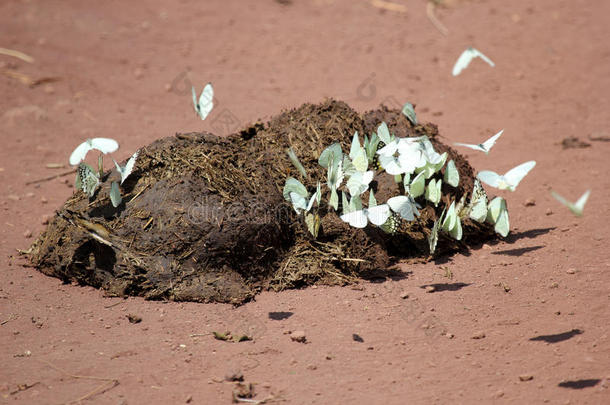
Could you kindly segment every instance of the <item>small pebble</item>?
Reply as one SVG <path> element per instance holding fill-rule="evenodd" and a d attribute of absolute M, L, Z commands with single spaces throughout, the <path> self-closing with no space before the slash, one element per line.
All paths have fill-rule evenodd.
<path fill-rule="evenodd" d="M 33 235 L 32 231 L 28 229 L 29 230 L 26 230 L 23 234 L 24 237 L 27 238 L 31 238 Z"/>
<path fill-rule="evenodd" d="M 51 218 L 51 216 L 52 215 L 46 214 L 41 217 L 41 224 L 43 225 L 47 225 L 49 222 Z"/>
<path fill-rule="evenodd" d="M 40 201 L 41 201 L 42 204 L 46 204 L 48 203 L 48 199 L 44 197 L 42 197 Z"/>
<path fill-rule="evenodd" d="M 448 339 L 452 339 L 454 336 L 454 334 L 450 333 L 446 333 L 445 335 Z"/>
<path fill-rule="evenodd" d="M 431 285 L 427 286 L 426 285 L 425 289 L 427 293 L 433 293 L 435 291 L 435 287 Z"/>
<path fill-rule="evenodd" d="M 46 94 L 53 94 L 55 93 L 55 89 L 53 85 L 47 84 L 43 89 Z"/>
<path fill-rule="evenodd" d="M 295 331 L 290 334 L 290 337 L 292 341 L 295 341 L 301 343 L 305 343 L 306 341 L 306 336 L 304 331 L 302 331 L 298 330 L 300 331 Z"/>
<path fill-rule="evenodd" d="M 534 379 L 533 375 L 529 374 L 523 374 L 519 376 L 520 381 L 529 381 Z"/>
<path fill-rule="evenodd" d="M 545 212 L 546 215 L 549 216 L 553 214 L 553 211 L 549 208 L 547 208 Z"/>
<path fill-rule="evenodd" d="M 476 333 L 471 336 L 472 339 L 482 339 L 486 337 L 486 334 L 483 332 L 481 331 Z"/>
<path fill-rule="evenodd" d="M 577 271 L 573 268 L 570 268 L 566 270 L 566 273 L 569 274 L 575 274 L 576 272 Z"/>
<path fill-rule="evenodd" d="M 409 298 L 409 294 L 407 292 L 403 292 L 400 294 L 400 298 L 405 299 Z"/>
<path fill-rule="evenodd" d="M 18 195 L 12 194 L 10 194 L 6 197 L 11 200 L 16 201 L 20 200 L 20 197 Z"/>
<path fill-rule="evenodd" d="M 528 207 L 529 206 L 535 206 L 536 204 L 535 199 L 530 197 L 531 198 L 526 199 L 524 203 L 524 206 Z"/>

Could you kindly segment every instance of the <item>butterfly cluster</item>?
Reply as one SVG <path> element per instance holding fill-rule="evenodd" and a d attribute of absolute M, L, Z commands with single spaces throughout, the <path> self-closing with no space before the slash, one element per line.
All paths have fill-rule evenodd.
<path fill-rule="evenodd" d="M 97 189 L 101 183 L 101 179 L 103 172 L 103 155 L 115 152 L 119 147 L 118 143 L 114 140 L 109 138 L 93 138 L 87 140 L 76 147 L 70 156 L 69 161 L 70 165 L 74 166 L 78 165 L 75 186 L 77 190 L 82 190 L 89 198 L 93 198 Z M 113 159 L 116 168 L 121 178 L 120 184 L 122 184 L 133 171 L 138 155 L 139 151 L 136 151 L 130 158 L 124 166 L 121 166 Z M 111 202 L 114 207 L 118 207 L 122 201 L 119 183 L 113 180 L 110 190 L 109 195 Z M 98 171 L 83 161 L 90 150 L 96 150 L 101 152 L 98 158 Z"/>
<path fill-rule="evenodd" d="M 420 214 L 419 210 L 426 201 L 437 207 L 441 202 L 443 182 L 454 188 L 459 185 L 460 177 L 455 161 L 448 160 L 448 153 L 439 154 L 427 136 L 401 138 L 391 134 L 386 122 L 382 122 L 370 136 L 365 135 L 362 143 L 358 133 L 354 133 L 349 153 L 344 153 L 340 144 L 336 142 L 324 149 L 317 162 L 327 171 L 325 193 L 328 197 L 324 202 L 329 209 L 336 211 L 343 221 L 356 228 L 366 228 L 369 224 L 379 227 L 386 233 L 393 234 L 399 230 L 402 221 L 416 221 Z M 469 203 L 465 205 L 465 196 L 458 204 L 454 200 L 449 207 L 444 208 L 429 237 L 430 251 L 434 252 L 440 230 L 458 240 L 462 238 L 461 220 L 466 217 L 479 222 L 494 219 L 488 216 L 487 197 L 479 181 L 475 179 L 475 187 Z M 317 184 L 316 190 L 312 193 L 297 179 L 289 177 L 283 189 L 284 198 L 291 203 L 297 214 L 303 214 L 309 231 L 316 238 L 319 231 L 319 208 L 323 201 L 321 182 Z M 391 175 L 400 186 L 400 193 L 379 204 L 370 186 L 375 177 L 384 173 Z M 307 174 L 294 151 L 290 148 L 287 152 L 290 160 L 304 178 Z M 415 125 L 417 121 L 411 103 L 406 103 L 402 113 Z M 377 161 L 380 167 L 375 167 Z"/>

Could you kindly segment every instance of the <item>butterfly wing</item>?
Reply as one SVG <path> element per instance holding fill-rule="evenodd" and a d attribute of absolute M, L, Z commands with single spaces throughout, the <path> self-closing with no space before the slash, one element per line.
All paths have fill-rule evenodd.
<path fill-rule="evenodd" d="M 424 194 L 425 188 L 425 174 L 424 172 L 420 172 L 413 180 L 410 184 L 409 187 L 409 195 L 414 198 L 418 197 Z"/>
<path fill-rule="evenodd" d="M 515 191 L 514 190 L 525 176 L 533 169 L 536 164 L 536 161 L 528 161 L 510 170 L 503 176 L 511 191 Z"/>
<path fill-rule="evenodd" d="M 136 162 L 139 153 L 139 149 L 130 157 L 125 166 L 121 172 L 121 185 L 125 180 L 132 172 Z"/>
<path fill-rule="evenodd" d="M 449 232 L 450 235 L 456 240 L 461 240 L 463 234 L 460 217 L 456 215 L 456 221 L 454 226 Z"/>
<path fill-rule="evenodd" d="M 468 48 L 464 50 L 457 60 L 454 66 L 452 71 L 452 75 L 455 76 L 459 75 L 465 68 L 467 68 L 470 63 L 475 56 L 477 56 L 473 48 Z"/>
<path fill-rule="evenodd" d="M 439 229 L 441 225 L 445 211 L 445 208 L 439 217 L 435 222 L 430 234 L 428 237 L 429 247 L 430 251 L 430 255 L 432 255 L 435 251 L 438 240 L 438 235 Z"/>
<path fill-rule="evenodd" d="M 385 122 L 382 122 L 379 126 L 377 132 L 377 134 L 380 140 L 387 145 L 392 141 L 388 126 Z"/>
<path fill-rule="evenodd" d="M 208 83 L 204 88 L 199 98 L 198 104 L 198 113 L 201 119 L 205 120 L 210 112 L 212 111 L 213 107 L 213 98 L 214 94 L 212 84 Z"/>
<path fill-rule="evenodd" d="M 334 143 L 323 150 L 318 160 L 319 165 L 324 168 L 328 168 L 331 160 L 336 161 L 342 157 L 343 153 L 340 143 Z"/>
<path fill-rule="evenodd" d="M 112 139 L 108 138 L 94 138 L 90 140 L 91 148 L 98 150 L 105 154 L 114 152 L 118 150 L 119 146 L 118 142 Z"/>
<path fill-rule="evenodd" d="M 319 237 L 318 236 L 320 224 L 320 219 L 318 215 L 309 213 L 305 216 L 305 222 L 307 226 L 308 230 L 312 235 L 315 238 Z"/>
<path fill-rule="evenodd" d="M 358 131 L 355 131 L 352 141 L 349 154 L 350 159 L 354 159 L 356 155 L 362 147 L 361 146 L 359 139 Z"/>
<path fill-rule="evenodd" d="M 391 215 L 390 208 L 387 204 L 382 204 L 367 209 L 366 212 L 367 216 L 371 223 L 375 225 L 380 226 L 384 224 L 388 219 Z"/>
<path fill-rule="evenodd" d="M 399 175 L 404 173 L 403 169 L 400 165 L 397 158 L 393 156 L 388 156 L 379 154 L 379 162 L 381 166 L 388 174 L 393 175 Z"/>
<path fill-rule="evenodd" d="M 480 145 L 482 146 L 482 147 L 485 153 L 489 153 L 490 150 L 494 145 L 499 138 L 503 133 L 503 129 Z"/>
<path fill-rule="evenodd" d="M 450 160 L 447 165 L 445 170 L 444 179 L 445 183 L 447 183 L 454 187 L 457 187 L 459 183 L 459 173 L 455 164 L 454 160 Z"/>
<path fill-rule="evenodd" d="M 90 198 L 94 196 L 96 190 L 99 184 L 99 178 L 91 166 L 85 163 L 81 162 L 78 169 L 81 183 L 81 188 Z"/>
<path fill-rule="evenodd" d="M 307 198 L 308 195 L 307 190 L 303 184 L 299 181 L 292 177 L 289 177 L 286 181 L 283 191 L 283 196 L 287 201 L 291 201 L 290 192 L 294 192 L 304 198 Z"/>
<path fill-rule="evenodd" d="M 307 208 L 308 203 L 306 199 L 302 196 L 299 194 L 295 192 L 290 192 L 290 194 L 289 194 L 293 207 L 297 213 L 299 215 L 301 210 L 306 210 Z"/>
<path fill-rule="evenodd" d="M 485 152 L 485 151 L 481 146 L 481 145 L 468 144 L 464 143 L 455 142 L 454 145 L 459 146 L 461 146 L 476 150 Z"/>
<path fill-rule="evenodd" d="M 303 177 L 307 177 L 307 173 L 305 169 L 296 155 L 296 154 L 292 148 L 287 148 L 286 151 L 291 162 Z"/>
<path fill-rule="evenodd" d="M 590 190 L 587 190 L 577 201 L 574 205 L 576 207 L 580 214 L 581 216 L 584 209 L 584 207 L 588 199 L 590 194 Z"/>
<path fill-rule="evenodd" d="M 112 182 L 111 186 L 110 195 L 111 202 L 112 204 L 115 208 L 119 206 L 122 200 L 121 194 L 120 193 L 119 184 L 116 182 Z"/>
<path fill-rule="evenodd" d="M 473 190 L 471 198 L 469 205 L 469 217 L 473 220 L 480 223 L 484 222 L 487 215 L 487 196 L 479 180 L 475 178 Z"/>
<path fill-rule="evenodd" d="M 436 180 L 437 179 L 431 179 L 428 184 L 425 191 L 425 198 L 429 201 L 433 203 L 437 206 L 440 201 L 441 195 L 441 188 L 442 182 L 440 179 Z"/>
<path fill-rule="evenodd" d="M 199 107 L 197 99 L 196 91 L 193 85 L 192 87 L 192 99 L 194 108 L 196 113 L 199 115 Z"/>
<path fill-rule="evenodd" d="M 406 196 L 396 196 L 388 199 L 387 204 L 394 212 L 400 215 L 400 217 L 405 219 L 408 221 L 414 221 L 414 209 L 417 210 L 414 206 L 412 201 Z"/>
<path fill-rule="evenodd" d="M 481 181 L 493 187 L 499 187 L 500 181 L 503 177 L 494 172 L 485 170 L 486 171 L 481 171 L 477 174 L 477 178 Z"/>
<path fill-rule="evenodd" d="M 457 214 L 455 208 L 455 201 L 453 201 L 450 206 L 446 213 L 446 214 L 441 226 L 442 230 L 449 232 L 456 226 L 457 216 Z"/>
<path fill-rule="evenodd" d="M 364 210 L 359 210 L 344 214 L 340 217 L 343 221 L 348 223 L 352 226 L 356 228 L 362 228 L 366 227 L 367 223 L 367 218 Z"/>
<path fill-rule="evenodd" d="M 571 209 L 572 209 L 573 204 L 557 193 L 553 191 L 551 191 L 552 196 L 558 201 L 562 204 Z"/>
<path fill-rule="evenodd" d="M 480 58 L 487 63 L 492 67 L 496 66 L 495 65 L 494 62 L 485 55 L 476 49 L 472 48 L 473 54 L 474 56 L 472 57 L 478 57 Z"/>
<path fill-rule="evenodd" d="M 405 103 L 402 109 L 402 114 L 406 116 L 409 121 L 414 125 L 418 124 L 415 111 L 413 106 L 411 103 L 407 102 L 408 103 Z"/>
<path fill-rule="evenodd" d="M 502 212 L 506 210 L 506 201 L 501 197 L 496 197 L 489 203 L 487 212 L 486 221 L 492 224 L 496 224 L 498 221 Z"/>
<path fill-rule="evenodd" d="M 82 161 L 83 161 L 87 154 L 92 148 L 90 140 L 87 140 L 76 147 L 70 156 L 69 161 L 70 165 L 74 166 L 78 165 Z"/>
<path fill-rule="evenodd" d="M 508 212 L 506 208 L 506 206 L 504 206 L 501 210 L 501 211 L 497 220 L 494 227 L 495 232 L 499 234 L 503 237 L 507 236 L 509 232 L 509 219 Z"/>

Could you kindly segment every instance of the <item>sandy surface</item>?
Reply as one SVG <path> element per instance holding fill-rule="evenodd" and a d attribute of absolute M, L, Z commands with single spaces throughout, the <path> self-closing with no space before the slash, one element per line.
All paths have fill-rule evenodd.
<path fill-rule="evenodd" d="M 238 369 L 247 383 L 255 383 L 255 400 L 329 404 L 478 403 L 610 403 L 609 282 L 610 263 L 608 222 L 610 190 L 606 157 L 610 142 L 589 141 L 588 136 L 610 136 L 610 2 L 575 0 L 486 0 L 456 3 L 435 13 L 450 32 L 443 37 L 427 18 L 425 1 L 401 1 L 407 12 L 381 10 L 368 1 L 328 0 L 293 1 L 286 5 L 273 1 L 181 1 L 172 3 L 152 0 L 143 2 L 5 1 L 0 4 L 0 47 L 21 50 L 36 59 L 31 63 L 0 54 L 0 257 L 0 402 L 5 403 L 63 403 L 73 401 L 107 404 L 171 403 L 230 404 L 235 384 L 222 379 Z M 121 142 L 120 159 L 128 157 L 136 148 L 176 132 L 207 130 L 221 135 L 305 102 L 319 102 L 325 97 L 338 97 L 362 112 L 383 103 L 393 106 L 408 100 L 416 104 L 419 119 L 437 123 L 446 142 L 480 142 L 504 127 L 505 133 L 490 155 L 463 150 L 475 168 L 502 172 L 529 159 L 539 163 L 514 193 L 505 193 L 511 212 L 511 234 L 508 239 L 426 265 L 402 266 L 404 277 L 377 283 L 364 282 L 355 287 L 322 287 L 279 293 L 266 292 L 242 307 L 105 298 L 101 290 L 64 284 L 23 265 L 15 250 L 26 248 L 44 227 L 42 223 L 72 192 L 73 175 L 29 186 L 25 183 L 67 170 L 46 168 L 49 163 L 65 163 L 72 148 L 86 137 L 109 136 Z M 190 82 L 201 88 L 206 81 L 214 82 L 218 105 L 204 123 L 194 115 L 189 92 Z M 495 61 L 495 69 L 477 60 L 456 79 L 450 74 L 455 58 L 468 46 L 475 46 Z M 574 200 L 588 188 L 593 190 L 583 218 L 575 218 L 549 195 L 550 188 Z M 233 344 L 213 339 L 210 331 L 247 329 L 256 340 Z M 571 135 L 592 144 L 586 149 L 563 149 L 560 142 Z M 34 79 L 58 78 L 29 88 L 14 77 L 16 72 Z M 291 341 L 288 331 L 304 330 L 307 344 Z M 138 324 L 128 322 L 129 313 L 143 318 Z M 434 293 L 425 292 L 429 284 L 437 285 Z"/>

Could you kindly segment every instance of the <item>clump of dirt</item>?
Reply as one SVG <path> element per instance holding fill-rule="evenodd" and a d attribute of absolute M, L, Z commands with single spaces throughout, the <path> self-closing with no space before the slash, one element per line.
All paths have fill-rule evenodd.
<path fill-rule="evenodd" d="M 208 133 L 189 133 L 159 140 L 141 150 L 134 172 L 123 185 L 123 204 L 115 210 L 107 196 L 112 172 L 105 173 L 101 187 L 92 200 L 79 190 L 68 200 L 30 249 L 30 261 L 45 274 L 105 289 L 111 296 L 138 295 L 151 299 L 243 303 L 265 288 L 281 289 L 300 287 L 315 283 L 344 284 L 362 277 L 388 276 L 388 265 L 400 259 L 425 260 L 430 259 L 427 238 L 441 210 L 418 199 L 423 208 L 417 221 L 402 223 L 397 234 L 389 235 L 374 227 L 356 229 L 341 221 L 334 211 L 320 207 L 321 231 L 316 241 L 309 235 L 302 220 L 281 195 L 287 176 L 300 177 L 284 151 L 291 146 L 308 171 L 308 179 L 300 179 L 311 191 L 327 172 L 317 164 L 317 158 L 326 146 L 338 141 L 347 152 L 354 132 L 370 135 L 383 120 L 398 137 L 428 135 L 439 153 L 447 151 L 456 164 L 461 175 L 458 187 L 443 186 L 443 198 L 446 203 L 471 192 L 473 185 L 473 170 L 463 157 L 438 140 L 438 128 L 432 124 L 414 126 L 397 110 L 383 108 L 360 115 L 343 102 L 328 100 L 320 104 L 307 104 L 274 117 L 267 124 L 257 123 L 224 139 Z M 465 220 L 463 241 L 440 237 L 436 253 L 448 253 L 493 237 L 493 230 L 488 226 Z M 372 185 L 380 201 L 396 194 L 394 179 L 385 174 L 378 175 Z"/>

